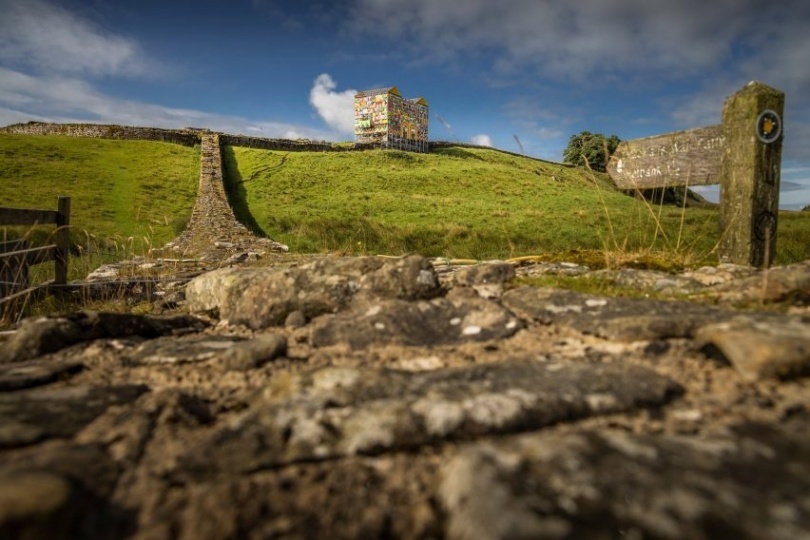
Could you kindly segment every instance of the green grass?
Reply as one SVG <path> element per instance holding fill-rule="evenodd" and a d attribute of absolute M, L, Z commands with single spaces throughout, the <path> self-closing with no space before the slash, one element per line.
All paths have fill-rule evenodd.
<path fill-rule="evenodd" d="M 777 253 L 776 264 L 787 264 L 810 259 L 810 212 L 780 212 L 777 226 L 778 232 L 776 249 Z"/>
<path fill-rule="evenodd" d="M 408 253 L 482 260 L 536 255 L 545 260 L 572 260 L 595 266 L 630 265 L 665 269 L 717 263 L 718 217 L 716 209 L 651 205 L 616 191 L 607 177 L 578 169 L 481 148 L 448 147 L 426 154 L 376 150 L 357 152 L 283 152 L 227 147 L 223 150 L 227 186 L 237 217 L 252 229 L 289 245 L 293 252 L 397 255 Z M 0 206 L 54 208 L 59 193 L 72 196 L 72 239 L 76 246 L 98 246 L 108 260 L 162 245 L 183 229 L 193 206 L 199 170 L 199 150 L 168 143 L 0 134 Z M 810 213 L 784 213 L 780 214 L 777 264 L 810 259 Z"/>
<path fill-rule="evenodd" d="M 239 217 L 251 227 L 289 245 L 293 251 L 392 254 L 416 252 L 431 256 L 480 259 L 505 258 L 537 254 L 597 253 L 599 258 L 629 258 L 640 253 L 660 254 L 661 264 L 668 265 L 671 253 L 691 256 L 697 262 L 717 262 L 712 250 L 718 242 L 716 209 L 688 207 L 683 215 L 680 207 L 654 207 L 616 191 L 607 177 L 570 167 L 507 154 L 488 149 L 447 147 L 424 155 L 387 150 L 335 153 L 294 153 L 227 147 L 224 152 L 226 181 Z"/>
<path fill-rule="evenodd" d="M 144 253 L 151 247 L 159 247 L 173 238 L 183 229 L 190 216 L 196 194 L 199 170 L 199 149 L 168 143 L 148 141 L 127 141 L 47 136 L 0 134 L 0 206 L 55 209 L 57 195 L 69 195 L 71 199 L 71 241 L 74 247 L 81 246 L 83 251 Z M 0 228 L 0 237 L 31 233 L 30 228 Z M 53 226 L 36 231 L 32 240 L 36 244 L 53 231 Z"/>

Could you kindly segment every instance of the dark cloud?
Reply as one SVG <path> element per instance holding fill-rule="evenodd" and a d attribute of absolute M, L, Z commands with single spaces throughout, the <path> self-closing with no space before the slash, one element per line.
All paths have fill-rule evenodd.
<path fill-rule="evenodd" d="M 356 31 L 388 36 L 393 40 L 405 40 L 409 46 L 439 62 L 481 48 L 492 48 L 510 62 L 520 62 L 549 75 L 564 78 L 579 78 L 604 71 L 645 70 L 652 76 L 674 77 L 716 67 L 734 54 L 735 44 L 756 30 L 760 17 L 756 9 L 764 4 L 755 0 L 683 0 L 676 2 L 652 2 L 645 0 L 586 0 L 570 1 L 502 0 L 498 2 L 487 0 L 413 0 L 407 3 L 396 0 L 358 0 L 351 19 Z"/>

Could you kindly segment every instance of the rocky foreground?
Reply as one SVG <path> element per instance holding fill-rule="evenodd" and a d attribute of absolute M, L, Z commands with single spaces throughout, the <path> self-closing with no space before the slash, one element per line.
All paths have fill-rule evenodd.
<path fill-rule="evenodd" d="M 810 262 L 760 273 L 737 267 L 708 268 L 680 276 L 618 269 L 600 275 L 616 284 L 650 291 L 657 299 L 608 297 L 526 285 L 525 277 L 536 274 L 595 275 L 575 265 L 528 265 L 492 263 L 451 270 L 416 256 L 399 259 L 335 258 L 278 267 L 231 267 L 196 276 L 159 315 L 81 312 L 70 316 L 28 319 L 0 345 L 0 538 L 494 538 L 733 538 L 810 539 L 810 363 Z"/>

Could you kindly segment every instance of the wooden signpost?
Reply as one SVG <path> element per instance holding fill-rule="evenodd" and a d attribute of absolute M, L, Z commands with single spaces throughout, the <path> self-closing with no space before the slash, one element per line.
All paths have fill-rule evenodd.
<path fill-rule="evenodd" d="M 609 160 L 607 170 L 619 189 L 645 189 L 663 187 L 721 184 L 720 201 L 720 260 L 724 262 L 762 267 L 768 267 L 775 257 L 781 158 L 784 93 L 759 82 L 752 82 L 724 101 L 723 124 L 622 142 Z"/>
<path fill-rule="evenodd" d="M 645 189 L 663 187 L 704 185 L 720 183 L 721 173 L 721 161 L 724 141 L 722 126 L 718 125 L 622 142 L 609 161 L 607 169 L 617 186 L 622 189 Z"/>

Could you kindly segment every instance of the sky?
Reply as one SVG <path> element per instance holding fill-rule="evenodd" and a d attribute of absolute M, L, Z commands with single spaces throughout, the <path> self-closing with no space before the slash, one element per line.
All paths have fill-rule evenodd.
<path fill-rule="evenodd" d="M 810 2 L 803 0 L 310 0 L 137 0 L 0 0 L 0 125 L 31 121 L 92 122 L 173 128 L 196 127 L 257 136 L 343 141 L 353 140 L 353 94 L 362 89 L 396 86 L 405 97 L 424 97 L 430 104 L 430 139 L 477 143 L 560 162 L 570 136 L 584 130 L 631 139 L 720 123 L 723 100 L 754 79 L 786 92 L 780 207 L 794 210 L 810 204 Z M 708 196 L 716 199 L 718 188 L 708 188 Z"/>

